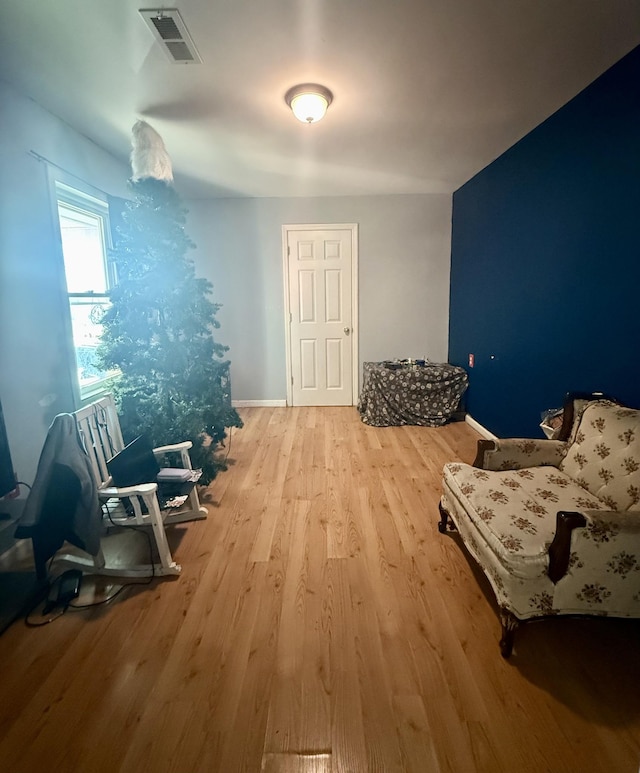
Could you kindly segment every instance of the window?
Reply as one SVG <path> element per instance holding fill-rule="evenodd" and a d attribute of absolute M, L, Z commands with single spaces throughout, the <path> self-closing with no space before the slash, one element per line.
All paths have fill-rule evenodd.
<path fill-rule="evenodd" d="M 67 290 L 79 388 L 81 399 L 92 398 L 108 388 L 107 380 L 117 375 L 117 371 L 105 372 L 98 366 L 96 352 L 102 331 L 100 320 L 103 312 L 109 304 L 108 291 L 114 282 L 113 267 L 108 259 L 108 236 L 109 232 L 108 209 L 106 202 L 56 181 L 56 194 Z"/>

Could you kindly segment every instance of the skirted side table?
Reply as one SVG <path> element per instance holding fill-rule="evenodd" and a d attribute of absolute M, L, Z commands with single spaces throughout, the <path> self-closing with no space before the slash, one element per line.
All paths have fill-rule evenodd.
<path fill-rule="evenodd" d="M 443 425 L 457 409 L 461 398 L 469 384 L 467 374 L 463 368 L 446 364 L 423 362 L 390 361 L 386 362 L 363 362 L 363 386 L 358 408 L 363 422 L 372 426 L 389 426 L 414 425 L 435 427 Z"/>

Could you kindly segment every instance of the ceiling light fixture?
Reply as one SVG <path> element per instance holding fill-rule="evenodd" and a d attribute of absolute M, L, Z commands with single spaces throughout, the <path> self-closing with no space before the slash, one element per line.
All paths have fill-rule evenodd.
<path fill-rule="evenodd" d="M 297 85 L 288 90 L 285 96 L 285 100 L 298 120 L 305 123 L 313 123 L 321 120 L 324 116 L 329 105 L 331 104 L 333 97 L 332 93 L 325 87 L 318 84 L 314 84 L 307 83 Z"/>

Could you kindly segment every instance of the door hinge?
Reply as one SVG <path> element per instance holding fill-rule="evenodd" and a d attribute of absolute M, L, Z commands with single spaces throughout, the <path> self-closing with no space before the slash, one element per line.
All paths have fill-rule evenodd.
<path fill-rule="evenodd" d="M 294 378 L 295 377 L 291 376 L 291 385 L 295 384 L 294 383 Z"/>
<path fill-rule="evenodd" d="M 290 323 L 292 323 L 293 319 L 291 311 L 289 315 L 290 319 Z"/>

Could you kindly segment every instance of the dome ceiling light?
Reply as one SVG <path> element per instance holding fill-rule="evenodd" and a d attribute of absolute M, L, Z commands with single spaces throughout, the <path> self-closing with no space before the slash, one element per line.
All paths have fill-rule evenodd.
<path fill-rule="evenodd" d="M 305 123 L 313 123 L 321 120 L 324 116 L 328 107 L 331 103 L 333 98 L 331 91 L 322 85 L 306 83 L 297 85 L 288 90 L 285 96 L 285 100 L 298 120 Z"/>

